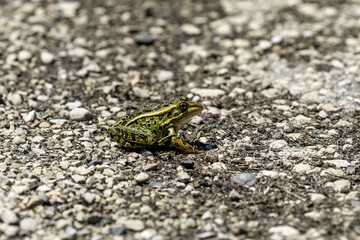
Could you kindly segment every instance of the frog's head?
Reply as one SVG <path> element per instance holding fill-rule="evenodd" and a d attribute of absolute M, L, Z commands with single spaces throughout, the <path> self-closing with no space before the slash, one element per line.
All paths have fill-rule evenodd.
<path fill-rule="evenodd" d="M 200 104 L 193 102 L 191 102 L 189 98 L 184 96 L 174 101 L 172 105 L 172 110 L 168 113 L 167 118 L 168 118 L 166 122 L 168 124 L 170 123 L 175 125 L 176 127 L 180 127 L 185 124 L 189 122 L 191 118 L 198 114 L 203 110 L 203 106 Z"/>

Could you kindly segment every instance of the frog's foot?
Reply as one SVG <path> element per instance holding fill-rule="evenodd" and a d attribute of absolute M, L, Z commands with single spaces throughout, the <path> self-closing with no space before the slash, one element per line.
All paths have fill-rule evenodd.
<path fill-rule="evenodd" d="M 203 153 L 203 151 L 199 150 L 193 146 L 187 143 L 185 143 L 180 139 L 175 136 L 171 138 L 171 144 L 178 149 L 187 153 Z"/>

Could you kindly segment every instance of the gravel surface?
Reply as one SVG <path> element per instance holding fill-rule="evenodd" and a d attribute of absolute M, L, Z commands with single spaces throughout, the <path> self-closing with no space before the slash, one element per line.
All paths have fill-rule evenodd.
<path fill-rule="evenodd" d="M 165 240 L 178 239 L 360 239 L 360 183 L 359 179 L 360 157 L 360 4 L 359 0 L 279 1 L 197 0 L 193 1 L 149 0 L 64 1 L 50 0 L 0 0 L 0 239 L 88 239 L 92 240 L 115 239 Z M 179 132 L 182 138 L 197 143 L 207 150 L 204 154 L 183 154 L 171 148 L 124 151 L 107 137 L 106 130 L 110 123 L 139 106 L 157 104 L 183 96 L 203 104 L 206 109 Z"/>

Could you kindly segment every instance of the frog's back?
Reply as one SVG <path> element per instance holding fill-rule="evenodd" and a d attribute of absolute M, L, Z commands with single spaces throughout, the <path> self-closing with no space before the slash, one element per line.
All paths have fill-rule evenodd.
<path fill-rule="evenodd" d="M 168 106 L 172 104 L 172 102 L 165 102 L 165 103 L 150 107 L 141 107 L 137 109 L 133 112 L 129 113 L 124 116 L 117 122 L 116 122 L 114 126 L 125 126 L 130 124 L 131 126 L 133 119 L 138 117 L 144 114 L 148 114 L 152 112 L 155 112 L 168 107 Z"/>

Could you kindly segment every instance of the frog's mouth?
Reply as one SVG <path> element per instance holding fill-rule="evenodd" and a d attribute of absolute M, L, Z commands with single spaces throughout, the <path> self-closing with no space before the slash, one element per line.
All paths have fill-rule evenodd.
<path fill-rule="evenodd" d="M 200 104 L 196 103 L 192 103 L 190 107 L 187 112 L 186 112 L 180 116 L 178 120 L 176 121 L 175 125 L 180 128 L 182 126 L 186 124 L 191 121 L 192 118 L 197 115 L 203 110 L 203 106 Z"/>

